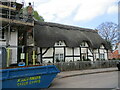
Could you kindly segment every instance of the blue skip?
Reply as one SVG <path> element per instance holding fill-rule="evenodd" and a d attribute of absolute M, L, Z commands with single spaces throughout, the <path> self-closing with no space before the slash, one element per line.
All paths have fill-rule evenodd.
<path fill-rule="evenodd" d="M 48 88 L 53 80 L 60 71 L 56 68 L 57 67 L 53 65 L 49 65 L 47 66 L 40 66 L 26 67 L 14 68 L 10 69 L 6 69 L 0 70 L 0 74 L 2 74 L 2 77 L 0 81 L 2 81 L 2 86 L 3 90 L 5 88 Z"/>

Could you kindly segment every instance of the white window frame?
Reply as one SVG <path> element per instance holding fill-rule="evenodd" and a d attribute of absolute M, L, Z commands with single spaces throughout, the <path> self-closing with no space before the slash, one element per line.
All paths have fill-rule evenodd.
<path fill-rule="evenodd" d="M 63 42 L 61 41 L 57 41 L 56 44 L 58 46 L 62 46 L 63 44 Z"/>
<path fill-rule="evenodd" d="M 61 54 L 55 54 L 55 61 L 58 59 L 61 63 L 63 59 L 64 61 L 64 54 L 60 53 Z"/>
<path fill-rule="evenodd" d="M 105 54 L 104 53 L 100 53 L 100 60 L 106 59 L 105 58 Z"/>
<path fill-rule="evenodd" d="M 88 43 L 86 42 L 82 42 L 80 45 L 80 47 L 89 47 Z"/>

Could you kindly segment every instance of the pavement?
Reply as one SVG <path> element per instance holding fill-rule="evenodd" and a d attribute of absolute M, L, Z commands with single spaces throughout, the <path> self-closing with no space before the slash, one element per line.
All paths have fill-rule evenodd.
<path fill-rule="evenodd" d="M 93 69 L 83 70 L 69 71 L 60 72 L 55 79 L 59 79 L 69 77 L 81 75 L 85 75 L 90 74 L 100 73 L 109 72 L 118 71 L 118 68 L 116 67 L 112 68 L 107 68 Z"/>

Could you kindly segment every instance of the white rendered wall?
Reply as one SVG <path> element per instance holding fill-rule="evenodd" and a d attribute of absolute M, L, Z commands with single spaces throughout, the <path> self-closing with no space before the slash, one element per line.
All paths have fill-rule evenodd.
<path fill-rule="evenodd" d="M 100 49 L 100 54 L 104 54 L 105 60 L 108 60 L 107 53 L 107 51 L 103 45 L 102 44 L 100 48 L 99 51 Z"/>
<path fill-rule="evenodd" d="M 99 58 L 98 49 L 96 49 L 92 52 L 94 52 L 94 57 L 95 61 Z"/>
<path fill-rule="evenodd" d="M 93 60 L 93 56 L 92 52 L 88 49 L 88 57 L 92 62 Z"/>
<path fill-rule="evenodd" d="M 80 49 L 81 48 L 77 47 L 75 48 L 74 49 L 74 56 L 77 56 L 75 55 L 80 56 Z M 80 60 L 80 57 L 74 57 L 74 61 Z"/>
<path fill-rule="evenodd" d="M 44 60 L 43 58 L 43 63 L 48 63 L 49 62 L 53 63 L 53 58 L 45 58 Z"/>
<path fill-rule="evenodd" d="M 72 48 L 68 48 L 67 46 L 66 51 L 66 55 L 69 56 L 67 55 L 72 55 L 73 53 L 72 52 Z"/>
<path fill-rule="evenodd" d="M 80 48 L 76 47 L 78 48 L 74 48 L 74 55 L 80 55 Z"/>
<path fill-rule="evenodd" d="M 10 37 L 10 41 L 9 42 L 10 46 L 18 46 L 18 31 L 17 30 L 13 32 L 11 32 Z M 11 59 L 11 65 L 13 63 L 17 63 L 17 48 L 10 48 L 11 50 L 11 56 L 12 54 Z"/>
<path fill-rule="evenodd" d="M 73 61 L 73 57 L 66 57 L 66 60 L 64 61 L 68 62 Z"/>
<path fill-rule="evenodd" d="M 6 46 L 6 41 L 4 41 L 0 40 L 0 46 Z"/>
<path fill-rule="evenodd" d="M 43 57 L 53 57 L 53 48 L 49 48 L 51 49 L 48 49 L 47 53 L 44 54 Z M 48 63 L 50 60 L 51 64 L 53 62 L 53 58 L 43 58 L 43 63 Z M 47 50 L 46 49 L 47 48 L 42 49 L 42 53 L 43 53 Z"/>
<path fill-rule="evenodd" d="M 10 32 L 10 37 L 8 37 L 8 36 L 5 32 L 5 38 L 2 42 L 0 39 L 0 45 L 5 46 L 6 46 L 7 40 L 6 41 L 7 37 L 9 40 L 8 44 L 11 46 L 16 46 L 16 48 L 14 47 L 15 48 L 11 47 L 13 48 L 9 47 L 10 49 L 10 61 L 9 59 L 10 64 L 15 63 L 17 63 L 17 52 L 18 38 L 18 31 L 17 30 L 13 32 Z"/>
<path fill-rule="evenodd" d="M 107 52 L 104 47 L 105 46 L 101 45 L 100 49 L 96 49 L 92 52 L 94 53 L 94 58 L 96 62 L 96 59 L 100 58 L 99 57 L 99 51 L 102 55 L 103 53 L 105 57 L 105 60 L 107 60 Z M 73 61 L 73 56 L 72 58 L 73 54 L 73 49 L 68 47 L 65 47 L 65 53 L 66 51 L 65 55 L 69 57 L 65 57 L 65 61 L 68 62 Z M 88 57 L 92 62 L 93 60 L 93 55 L 90 49 L 89 48 L 85 48 L 89 46 L 88 45 L 86 42 L 85 47 L 82 47 L 81 46 L 81 50 L 82 56 L 84 54 L 87 54 L 87 51 L 88 49 Z M 80 56 L 79 58 L 80 54 L 80 47 L 76 47 L 75 49 L 74 47 L 74 56 L 77 56 L 75 57 L 74 57 L 74 61 L 80 60 Z M 59 44 L 58 46 L 56 42 L 55 45 L 56 46 L 58 47 L 56 48 L 55 49 L 55 54 L 63 54 L 64 56 L 64 47 L 59 47 Z M 51 48 L 42 56 L 45 57 L 53 57 L 53 48 Z M 53 58 L 45 58 L 44 57 L 43 62 L 46 62 L 47 64 L 48 61 L 53 62 Z M 43 49 L 42 48 L 42 53 L 44 53 L 46 49 L 47 48 Z M 61 46 L 66 46 L 64 42 L 63 41 Z M 87 55 L 86 55 L 86 59 L 87 57 Z M 54 62 L 56 62 L 55 60 Z"/>
<path fill-rule="evenodd" d="M 53 55 L 53 48 L 49 48 L 51 49 L 48 49 L 47 53 L 44 54 L 43 57 L 52 57 Z M 47 48 L 43 48 L 45 49 L 42 49 L 42 53 L 44 53 L 45 52 Z"/>
<path fill-rule="evenodd" d="M 55 54 L 64 54 L 64 48 L 55 48 Z"/>
<path fill-rule="evenodd" d="M 87 49 L 85 48 L 81 48 L 81 53 L 87 53 Z"/>

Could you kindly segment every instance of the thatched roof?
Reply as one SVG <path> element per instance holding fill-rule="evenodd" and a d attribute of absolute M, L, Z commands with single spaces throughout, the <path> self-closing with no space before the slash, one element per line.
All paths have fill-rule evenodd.
<path fill-rule="evenodd" d="M 66 46 L 71 47 L 79 47 L 80 45 L 83 41 L 88 42 L 89 46 L 94 49 L 95 49 L 99 48 L 102 43 L 104 45 L 106 49 L 109 49 L 109 47 L 104 39 L 101 38 L 95 30 L 83 28 L 72 26 L 58 24 L 54 23 L 42 22 L 36 22 L 35 24 L 34 31 L 35 35 L 35 39 L 37 46 L 42 47 L 53 47 L 55 44 L 55 42 L 60 41 L 64 41 L 66 45 Z"/>

